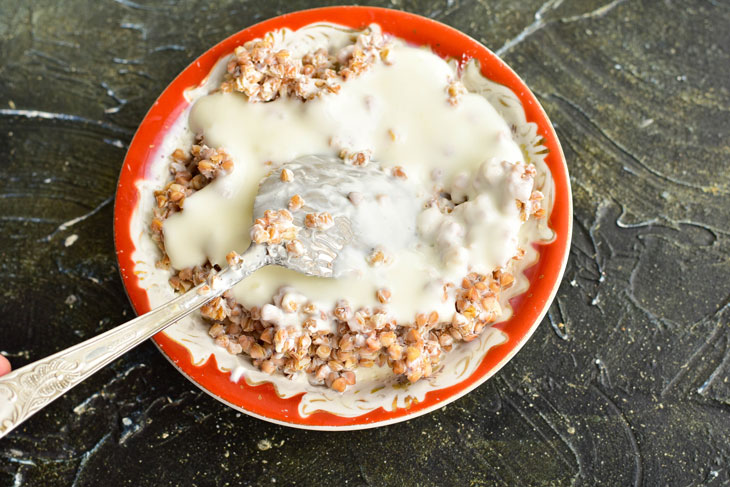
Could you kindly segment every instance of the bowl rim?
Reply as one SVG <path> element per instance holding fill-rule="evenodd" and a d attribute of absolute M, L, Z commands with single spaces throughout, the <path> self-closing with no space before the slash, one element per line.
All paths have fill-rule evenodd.
<path fill-rule="evenodd" d="M 195 59 L 165 88 L 144 117 L 131 142 L 120 172 L 114 207 L 114 240 L 119 269 L 125 291 L 138 315 L 150 310 L 149 300 L 134 271 L 133 253 L 135 249 L 129 225 L 140 196 L 135 183 L 145 177 L 145 171 L 167 130 L 187 106 L 183 94 L 187 88 L 198 85 L 222 56 L 232 52 L 234 47 L 276 29 L 287 27 L 294 30 L 313 23 L 330 22 L 358 29 L 377 22 L 385 31 L 416 45 L 429 45 L 437 55 L 465 60 L 478 58 L 483 76 L 511 89 L 522 103 L 528 122 L 535 122 L 549 152 L 545 162 L 551 170 L 556 196 L 549 222 L 556 238 L 548 244 L 537 245 L 541 258 L 524 272 L 530 280 L 529 289 L 511 301 L 518 301 L 513 318 L 494 326 L 509 328 L 512 333 L 506 342 L 491 348 L 475 371 L 465 379 L 444 388 L 428 392 L 422 403 L 389 411 L 380 408 L 357 417 L 343 417 L 320 411 L 303 418 L 297 414 L 297 405 L 303 393 L 286 399 L 279 397 L 270 383 L 250 386 L 243 381 L 236 383 L 229 381 L 230 372 L 220 371 L 213 353 L 202 365 L 193 364 L 189 350 L 162 332 L 153 337 L 153 342 L 173 366 L 195 385 L 219 401 L 245 414 L 280 425 L 311 430 L 343 431 L 379 427 L 411 419 L 429 413 L 462 397 L 496 374 L 527 342 L 541 322 L 558 291 L 568 261 L 572 232 L 573 203 L 567 164 L 555 131 L 544 110 L 522 79 L 493 52 L 471 37 L 440 22 L 407 12 L 379 7 L 337 6 L 303 10 L 274 17 L 248 27 L 222 40 Z M 268 401 L 275 401 L 279 407 L 275 412 L 269 409 Z M 243 402 L 249 396 L 257 396 L 258 400 Z"/>

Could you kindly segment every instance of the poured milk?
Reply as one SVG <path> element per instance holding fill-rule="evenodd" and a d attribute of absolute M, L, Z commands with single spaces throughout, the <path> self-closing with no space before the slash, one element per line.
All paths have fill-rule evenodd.
<path fill-rule="evenodd" d="M 528 199 L 533 184 L 513 177 L 513 163 L 524 163 L 523 154 L 511 135 L 510 128 L 485 97 L 467 92 L 455 107 L 448 103 L 446 88 L 457 77 L 452 67 L 430 51 L 398 43 L 391 49 L 390 64 L 376 63 L 369 71 L 342 84 L 338 95 L 325 95 L 305 103 L 297 99 L 279 98 L 269 103 L 251 103 L 240 93 L 217 93 L 199 97 L 188 114 L 191 132 L 204 135 L 207 145 L 226 149 L 235 163 L 235 169 L 186 199 L 184 211 L 171 215 L 164 223 L 165 246 L 173 267 L 178 269 L 210 262 L 224 266 L 226 254 L 232 250 L 241 253 L 249 246 L 253 204 L 260 180 L 275 166 L 309 154 L 336 155 L 343 146 L 352 151 L 371 150 L 373 159 L 384 167 L 401 166 L 405 170 L 415 203 L 421 210 L 409 227 L 416 228 L 420 237 L 409 247 L 398 246 L 392 265 L 381 267 L 362 266 L 360 275 L 337 280 L 308 277 L 274 266 L 261 269 L 233 289 L 236 300 L 247 307 L 266 305 L 283 285 L 296 289 L 323 310 L 331 310 L 338 299 L 346 298 L 354 309 L 363 306 L 377 306 L 376 290 L 387 287 L 393 295 L 387 311 L 399 322 L 411 322 L 417 313 L 435 310 L 446 320 L 454 313 L 454 295 L 444 296 L 444 283 L 458 283 L 468 271 L 486 273 L 507 264 L 525 238 L 519 235 L 521 224 L 515 198 Z M 467 201 L 448 214 L 443 214 L 435 208 L 422 210 L 437 185 Z M 402 229 L 386 219 L 370 218 L 364 226 L 387 249 Z M 362 258 L 359 252 L 352 254 L 353 260 Z M 363 193 L 372 189 L 363 184 Z M 434 182 L 433 172 L 441 174 Z"/>

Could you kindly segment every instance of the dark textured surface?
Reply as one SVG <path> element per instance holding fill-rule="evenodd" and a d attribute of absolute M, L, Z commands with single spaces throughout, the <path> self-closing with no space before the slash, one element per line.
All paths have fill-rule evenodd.
<path fill-rule="evenodd" d="M 462 30 L 499 52 L 531 86 L 555 123 L 570 167 L 575 201 L 575 228 L 570 262 L 556 301 L 532 340 L 496 377 L 466 397 L 430 415 L 389 427 L 353 433 L 306 432 L 272 425 L 244 416 L 214 401 L 178 374 L 149 342 L 140 346 L 41 412 L 0 443 L 0 485 L 31 486 L 81 485 L 338 485 L 727 485 L 730 481 L 730 175 L 730 153 L 726 137 L 730 128 L 730 5 L 723 1 L 451 1 L 374 2 L 429 16 Z M 258 20 L 315 4 L 307 1 L 216 2 L 207 8 L 194 1 L 1 1 L 0 8 L 0 348 L 17 367 L 71 345 L 132 317 L 117 271 L 112 240 L 112 207 L 116 178 L 131 136 L 147 109 L 176 73 L 211 45 Z"/>

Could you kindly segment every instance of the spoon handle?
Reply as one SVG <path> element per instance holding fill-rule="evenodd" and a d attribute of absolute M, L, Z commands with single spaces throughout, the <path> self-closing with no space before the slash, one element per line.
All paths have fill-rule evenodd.
<path fill-rule="evenodd" d="M 18 369 L 0 378 L 0 439 L 6 435 L 26 419 L 88 377 L 135 346 L 179 320 L 226 291 L 269 261 L 264 246 L 252 245 L 242 256 L 242 264 L 229 267 L 216 276 L 214 283 L 208 286 L 210 290 L 204 293 L 201 289 L 206 283 L 198 285 L 186 293 L 147 313 L 97 336 Z"/>

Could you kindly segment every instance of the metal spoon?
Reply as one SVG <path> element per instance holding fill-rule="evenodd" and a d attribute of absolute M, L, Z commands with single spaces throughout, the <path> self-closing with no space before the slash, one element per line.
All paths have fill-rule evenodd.
<path fill-rule="evenodd" d="M 366 247 L 371 246 L 364 233 L 353 227 L 351 220 L 343 209 L 348 198 L 346 188 L 351 188 L 354 181 L 367 179 L 369 187 L 377 187 L 379 192 L 387 191 L 391 194 L 403 193 L 403 186 L 394 178 L 373 166 L 355 167 L 346 165 L 339 159 L 315 156 L 307 156 L 284 165 L 299 184 L 292 185 L 281 180 L 281 170 L 275 170 L 262 181 L 254 206 L 254 218 L 262 216 L 266 210 L 287 208 L 285 203 L 292 196 L 290 186 L 295 187 L 306 203 L 302 211 L 294 212 L 294 223 L 299 229 L 297 236 L 302 245 L 303 253 L 298 256 L 290 255 L 282 245 L 263 245 L 253 243 L 240 257 L 240 262 L 225 269 L 211 282 L 201 284 L 164 305 L 102 334 L 16 370 L 0 378 L 0 439 L 26 419 L 88 377 L 135 346 L 179 320 L 234 286 L 259 268 L 269 264 L 279 265 L 309 275 L 323 277 L 339 277 L 352 271 L 346 263 L 338 260 L 339 253 L 345 246 Z M 325 231 L 307 228 L 303 223 L 304 214 L 314 212 L 329 212 L 334 218 L 334 225 Z"/>

